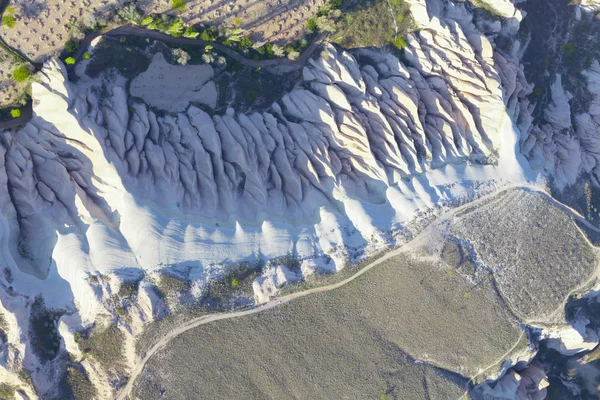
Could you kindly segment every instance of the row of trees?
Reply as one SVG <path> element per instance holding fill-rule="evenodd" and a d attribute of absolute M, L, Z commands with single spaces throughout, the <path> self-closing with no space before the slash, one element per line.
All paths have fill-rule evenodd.
<path fill-rule="evenodd" d="M 291 59 L 297 58 L 319 31 L 333 32 L 336 28 L 336 22 L 340 17 L 343 0 L 332 0 L 324 5 L 313 19 L 309 20 L 303 37 L 291 43 L 284 45 L 280 45 L 273 43 L 255 43 L 240 26 L 244 22 L 240 19 L 235 19 L 235 27 L 224 27 L 220 29 L 210 26 L 205 26 L 198 29 L 186 25 L 182 19 L 168 14 L 161 14 L 145 15 L 131 3 L 122 8 L 117 12 L 117 16 L 123 20 L 149 29 L 156 30 L 174 37 L 183 37 L 191 39 L 200 39 L 206 42 L 217 42 L 229 47 L 253 59 L 277 58 L 286 56 Z M 173 9 L 181 10 L 185 8 L 185 2 L 178 0 L 173 0 L 171 5 Z"/>

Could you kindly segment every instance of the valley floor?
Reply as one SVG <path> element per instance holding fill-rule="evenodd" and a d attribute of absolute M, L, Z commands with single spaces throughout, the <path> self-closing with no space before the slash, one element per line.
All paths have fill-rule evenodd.
<path fill-rule="evenodd" d="M 341 282 L 283 296 L 251 310 L 200 317 L 172 330 L 138 361 L 127 386 L 122 390 L 118 398 L 125 399 L 131 390 L 137 398 L 151 399 L 166 395 L 171 399 L 224 397 L 229 398 L 294 398 L 301 394 L 313 398 L 419 398 L 442 399 L 458 398 L 467 391 L 469 381 L 498 375 L 500 363 L 507 359 L 527 358 L 527 340 L 522 327 L 527 321 L 516 316 L 518 300 L 523 294 L 532 295 L 542 286 L 557 291 L 557 281 L 580 286 L 594 274 L 597 264 L 596 253 L 569 218 L 583 220 L 578 214 L 562 206 L 548 196 L 530 188 L 511 188 L 487 196 L 446 213 L 408 244 L 387 254 Z M 491 210 L 500 238 L 517 218 L 537 245 L 520 253 L 526 268 L 536 268 L 536 283 L 524 279 L 520 285 L 521 293 L 507 290 L 507 272 L 497 266 L 510 252 L 510 243 L 501 243 L 498 238 L 484 238 L 497 251 L 500 261 L 489 260 L 484 247 L 474 248 L 470 255 L 457 235 L 470 223 L 470 215 L 484 221 L 481 213 Z M 550 265 L 529 260 L 538 248 L 556 255 L 558 266 L 572 265 L 573 275 L 557 278 Z M 542 295 L 536 310 L 547 316 L 564 307 L 566 297 L 551 299 Z M 536 230 L 536 224 L 548 216 L 564 226 L 560 229 Z M 518 216 L 520 211 L 537 210 L 537 217 L 525 222 Z M 486 229 L 480 228 L 480 235 L 484 237 Z M 514 240 L 526 240 L 518 234 Z M 580 259 L 582 270 L 576 270 Z"/>

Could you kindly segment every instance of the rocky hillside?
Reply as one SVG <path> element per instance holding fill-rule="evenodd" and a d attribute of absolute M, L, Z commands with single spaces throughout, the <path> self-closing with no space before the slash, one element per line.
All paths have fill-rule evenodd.
<path fill-rule="evenodd" d="M 558 72 L 540 100 L 520 61 L 526 45 L 535 44 L 535 35 L 518 33 L 524 13 L 508 1 L 490 2 L 491 8 L 474 3 L 410 0 L 411 10 L 418 29 L 407 37 L 404 51 L 368 48 L 349 51 L 327 44 L 304 66 L 296 84 L 265 110 L 228 109 L 222 114 L 189 102 L 185 112 L 169 113 L 135 99 L 129 91 L 130 79 L 111 72 L 90 79 L 84 68 L 93 58 L 78 67 L 76 81 L 69 81 L 66 67 L 56 60 L 46 63 L 32 89 L 34 119 L 22 129 L 0 131 L 0 226 L 2 269 L 0 276 L 0 311 L 5 319 L 0 375 L 12 380 L 31 399 L 33 388 L 41 398 L 66 398 L 76 382 L 92 382 L 98 398 L 109 398 L 123 385 L 136 359 L 134 344 L 144 327 L 181 306 L 214 297 L 213 283 L 225 282 L 236 289 L 240 272 L 248 269 L 249 293 L 237 293 L 246 305 L 265 302 L 286 284 L 315 274 L 334 272 L 411 238 L 411 227 L 452 206 L 472 200 L 503 185 L 536 181 L 537 174 L 549 174 L 559 188 L 576 181 L 583 172 L 596 176 L 599 116 L 597 95 L 591 95 L 588 108 L 571 111 L 570 97 Z M 588 94 L 599 93 L 600 68 L 595 58 L 581 73 Z M 106 362 L 106 353 L 93 353 L 100 342 L 120 358 L 118 363 Z M 588 21 L 588 3 L 579 11 L 580 21 Z M 18 371 L 30 371 L 33 387 L 28 384 Z"/>

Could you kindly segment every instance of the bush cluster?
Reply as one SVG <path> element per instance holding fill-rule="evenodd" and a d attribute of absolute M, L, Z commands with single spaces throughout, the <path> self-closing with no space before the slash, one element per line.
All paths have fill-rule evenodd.
<path fill-rule="evenodd" d="M 332 41 L 346 48 L 368 47 L 372 46 L 379 47 L 390 44 L 400 49 L 406 48 L 407 43 L 404 37 L 407 33 L 414 29 L 414 24 L 410 12 L 410 7 L 405 0 L 375 0 L 355 5 L 347 9 L 336 24 L 334 33 L 331 38 Z"/>
<path fill-rule="evenodd" d="M 16 24 L 16 18 L 14 14 L 14 8 L 9 6 L 10 7 L 6 7 L 4 14 L 2 18 L 2 24 L 12 29 Z"/>
<path fill-rule="evenodd" d="M 14 400 L 15 398 L 15 393 L 17 388 L 13 386 L 6 383 L 1 383 L 0 386 L 0 398 L 3 399 L 10 400 Z"/>
<path fill-rule="evenodd" d="M 23 64 L 16 68 L 13 72 L 13 78 L 19 83 L 27 81 L 30 78 L 31 74 L 30 70 L 29 70 L 28 66 L 27 66 Z"/>
<path fill-rule="evenodd" d="M 105 368 L 111 370 L 119 371 L 123 367 L 125 360 L 123 351 L 125 336 L 114 323 L 106 327 L 95 327 L 90 330 L 80 332 L 76 332 L 74 338 L 79 347 L 80 351 L 85 355 L 89 354 Z"/>
<path fill-rule="evenodd" d="M 186 1 L 184 0 L 171 0 L 170 4 L 172 9 L 179 11 L 184 11 L 186 8 Z"/>

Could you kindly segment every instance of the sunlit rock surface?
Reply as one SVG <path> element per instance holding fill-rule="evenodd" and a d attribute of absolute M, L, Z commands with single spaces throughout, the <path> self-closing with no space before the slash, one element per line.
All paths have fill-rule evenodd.
<path fill-rule="evenodd" d="M 264 112 L 241 113 L 231 108 L 223 115 L 212 115 L 194 106 L 178 114 L 159 116 L 139 102 L 130 109 L 123 79 L 68 83 L 64 66 L 58 61 L 47 62 L 33 87 L 34 119 L 22 130 L 0 132 L 0 211 L 3 265 L 9 270 L 1 279 L 3 305 L 9 314 L 21 315 L 18 322 L 11 320 L 10 339 L 21 346 L 8 351 L 32 372 L 39 365 L 34 355 L 25 350 L 28 339 L 17 332 L 27 332 L 29 308 L 37 294 L 43 297 L 47 307 L 66 311 L 61 330 L 65 336 L 96 321 L 99 314 L 119 315 L 110 298 L 120 290 L 121 283 L 167 270 L 186 276 L 198 293 L 206 282 L 223 276 L 234 262 L 292 256 L 300 261 L 297 272 L 274 264 L 254 283 L 256 302 L 265 301 L 287 282 L 294 282 L 316 272 L 334 272 L 379 250 L 401 243 L 401 231 L 408 223 L 437 208 L 468 201 L 503 184 L 524 181 L 528 175 L 526 163 L 518 150 L 519 135 L 529 127 L 526 96 L 530 91 L 517 60 L 500 55 L 489 40 L 477 30 L 464 4 L 413 2 L 413 12 L 422 30 L 409 36 L 404 63 L 387 51 L 362 50 L 369 63 L 360 63 L 355 56 L 329 45 L 303 68 L 301 82 Z M 139 333 L 144 324 L 167 313 L 169 308 L 148 289 L 147 280 L 142 281 L 133 319 L 123 324 L 129 335 Z M 42 394 L 54 391 L 50 363 L 33 375 Z"/>

